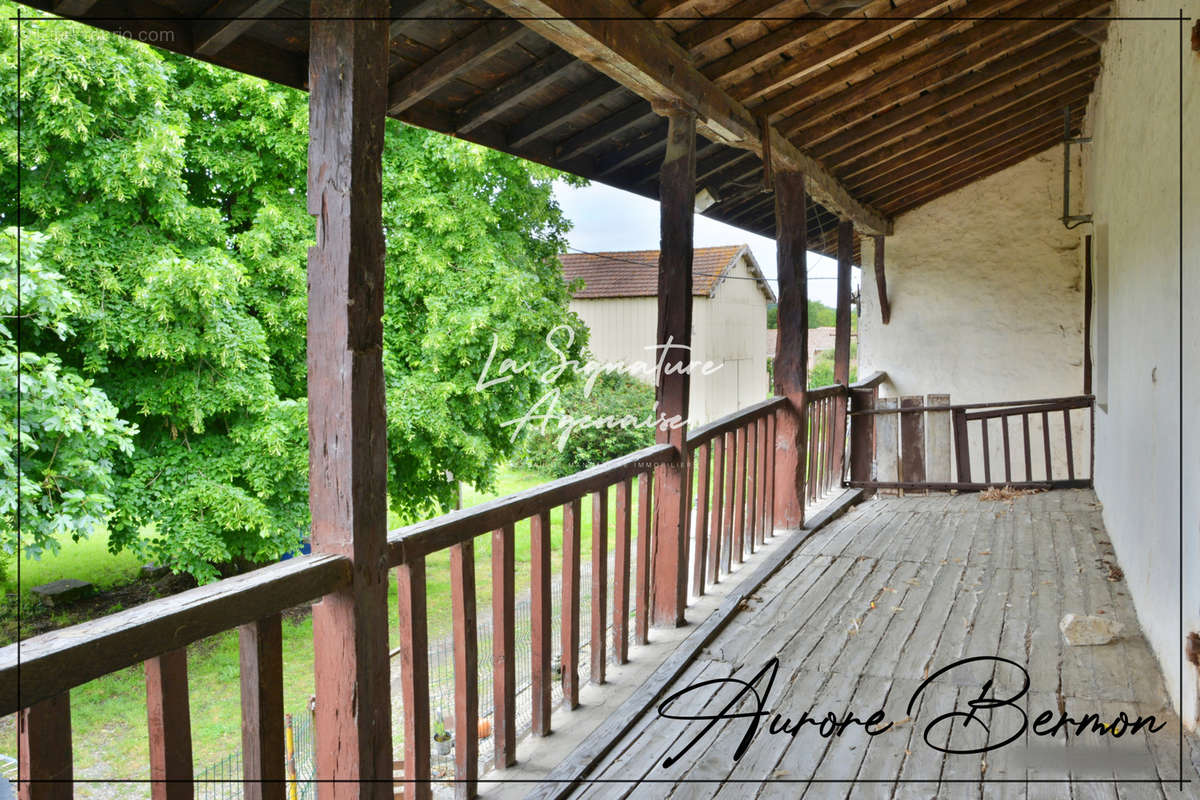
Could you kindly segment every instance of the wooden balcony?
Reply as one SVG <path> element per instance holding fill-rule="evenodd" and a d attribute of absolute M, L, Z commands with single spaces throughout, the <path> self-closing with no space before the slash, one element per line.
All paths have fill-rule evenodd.
<path fill-rule="evenodd" d="M 642 713 L 625 720 L 620 736 L 600 730 L 529 796 L 545 798 L 687 797 L 691 798 L 964 797 L 988 797 L 1193 797 L 1200 747 L 1187 736 L 1180 762 L 1180 730 L 1159 671 L 1118 573 L 1093 491 L 1068 488 L 988 502 L 976 494 L 879 497 L 862 503 L 803 541 L 649 701 L 640 698 Z M 747 718 L 719 720 L 706 731 L 707 721 L 664 718 L 750 713 L 760 706 L 740 684 L 701 684 L 734 677 L 749 682 L 758 674 L 762 708 L 796 722 L 805 711 L 820 724 L 830 714 L 867 720 L 880 708 L 891 727 L 875 737 L 853 723 L 840 735 L 822 736 L 816 724 L 803 724 L 797 736 L 770 733 L 775 716 L 764 716 L 743 755 L 734 757 L 751 724 Z M 1053 726 L 1065 715 L 1077 722 L 1094 713 L 1104 726 L 1153 716 L 1161 730 L 1117 737 L 1097 735 L 1090 719 L 1081 735 L 1038 736 L 1021 728 L 1026 712 L 1030 730 L 1044 711 Z M 1064 613 L 1107 616 L 1125 625 L 1119 641 L 1099 647 L 1065 645 L 1058 625 Z M 981 697 L 1012 700 L 1016 707 L 981 708 L 977 720 L 962 725 L 971 701 Z M 986 753 L 952 754 L 939 751 L 994 746 L 1016 733 L 1013 743 Z M 525 796 L 529 787 L 496 787 L 494 797 Z M 936 722 L 954 709 L 964 716 Z M 945 670 L 967 658 L 984 659 Z M 1182 776 L 1191 786 L 1168 783 Z"/>

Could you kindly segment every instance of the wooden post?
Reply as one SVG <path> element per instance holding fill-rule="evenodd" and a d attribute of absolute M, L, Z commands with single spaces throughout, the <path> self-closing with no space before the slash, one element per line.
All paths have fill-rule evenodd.
<path fill-rule="evenodd" d="M 510 524 L 493 531 L 492 541 L 493 621 L 493 693 L 494 701 L 493 730 L 495 765 L 499 770 L 516 764 L 516 713 L 515 705 L 516 683 L 515 619 L 515 527 Z"/>
<path fill-rule="evenodd" d="M 777 270 L 779 289 L 777 354 L 775 360 L 775 392 L 791 399 L 791 408 L 781 411 L 777 416 L 775 449 L 776 454 L 773 525 L 786 529 L 801 528 L 804 522 L 804 489 L 807 448 L 807 432 L 804 420 L 804 394 L 807 384 L 807 227 L 804 176 L 799 173 L 780 168 L 774 169 Z"/>
<path fill-rule="evenodd" d="M 427 621 L 426 569 L 424 557 L 419 557 L 397 567 L 399 638 L 399 666 L 403 714 L 405 778 L 413 782 L 403 788 L 404 795 L 427 800 L 431 797 L 431 766 L 430 753 L 431 741 Z"/>
<path fill-rule="evenodd" d="M 274 615 L 239 627 L 242 727 L 243 797 L 247 800 L 285 800 L 282 635 L 281 615 Z"/>
<path fill-rule="evenodd" d="M 73 795 L 73 768 L 71 738 L 71 719 L 69 693 L 64 693 L 19 711 L 18 720 L 18 795 L 21 800 L 70 800 Z M 193 789 L 189 783 L 186 787 L 189 792 Z"/>
<path fill-rule="evenodd" d="M 687 420 L 689 405 L 689 375 L 681 368 L 691 361 L 693 226 L 695 194 L 695 115 L 692 111 L 675 108 L 665 110 L 669 123 L 666 155 L 660 171 L 660 212 L 661 236 L 658 281 L 658 310 L 657 341 L 665 365 L 657 381 L 657 412 L 667 419 Z M 687 493 L 686 424 L 676 428 L 660 425 L 655 440 L 672 444 L 678 449 L 675 462 L 659 466 L 656 482 L 656 540 L 651 621 L 658 626 L 683 626 L 687 591 Z"/>
<path fill-rule="evenodd" d="M 382 152 L 387 93 L 389 4 L 384 0 L 312 0 L 309 51 L 309 112 L 308 211 L 317 218 L 316 243 L 308 252 L 308 397 L 311 533 L 314 552 L 337 553 L 353 560 L 352 583 L 313 606 L 316 701 L 315 722 L 316 775 L 320 800 L 340 798 L 393 798 L 389 645 L 388 641 L 386 529 L 386 429 L 382 361 L 384 242 L 382 223 Z M 415 786 L 414 796 L 428 795 L 429 784 Z"/>
<path fill-rule="evenodd" d="M 838 227 L 837 298 L 835 337 L 834 382 L 848 387 L 850 377 L 851 325 L 851 272 L 853 253 L 853 226 L 851 220 L 842 220 Z M 844 476 L 843 462 L 846 445 L 847 415 L 848 396 L 840 396 L 834 399 L 834 424 L 831 459 L 831 480 L 833 485 L 840 486 Z"/>
<path fill-rule="evenodd" d="M 872 466 L 874 458 L 875 416 L 870 414 L 853 415 L 850 425 L 851 442 L 850 447 L 850 476 L 852 481 L 863 482 L 872 480 Z M 851 411 L 869 411 L 875 408 L 875 389 L 855 389 L 851 391 Z M 873 490 L 866 489 L 863 496 L 873 495 Z"/>
<path fill-rule="evenodd" d="M 477 796 L 479 715 L 478 692 L 478 649 L 474 557 L 474 539 L 469 539 L 451 547 L 451 590 L 454 660 L 455 702 L 455 795 L 458 800 L 472 800 Z"/>
<path fill-rule="evenodd" d="M 152 800 L 190 800 L 194 794 L 186 649 L 182 648 L 145 661 L 151 789 Z"/>

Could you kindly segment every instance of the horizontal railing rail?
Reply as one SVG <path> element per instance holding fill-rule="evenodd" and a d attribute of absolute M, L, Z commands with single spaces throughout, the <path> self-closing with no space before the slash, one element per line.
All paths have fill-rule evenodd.
<path fill-rule="evenodd" d="M 679 457 L 674 446 L 667 444 L 657 444 L 531 489 L 407 526 L 390 533 L 388 539 L 389 562 L 394 567 L 412 558 L 428 555 L 479 535 L 531 517 L 543 508 L 560 506 L 572 500 L 646 471 L 654 465 L 673 462 Z"/>
<path fill-rule="evenodd" d="M 350 561 L 342 556 L 322 554 L 301 556 L 143 604 L 130 609 L 29 638 L 0 649 L 0 717 L 49 699 L 91 680 L 177 650 L 206 637 L 276 614 L 344 587 L 350 582 Z"/>

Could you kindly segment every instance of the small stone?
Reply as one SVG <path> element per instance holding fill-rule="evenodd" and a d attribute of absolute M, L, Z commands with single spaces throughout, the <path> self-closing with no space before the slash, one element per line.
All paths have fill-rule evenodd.
<path fill-rule="evenodd" d="M 47 584 L 33 587 L 31 591 L 36 595 L 49 607 L 58 607 L 72 604 L 91 595 L 93 590 L 93 584 L 76 579 L 61 579 Z"/>
<path fill-rule="evenodd" d="M 1092 616 L 1071 613 L 1063 616 L 1059 626 L 1067 644 L 1073 646 L 1091 646 L 1107 644 L 1117 639 L 1123 627 L 1120 623 L 1106 617 Z"/>
<path fill-rule="evenodd" d="M 156 564 L 144 564 L 141 569 L 141 574 L 142 578 L 151 581 L 156 581 L 171 574 L 170 567 Z"/>

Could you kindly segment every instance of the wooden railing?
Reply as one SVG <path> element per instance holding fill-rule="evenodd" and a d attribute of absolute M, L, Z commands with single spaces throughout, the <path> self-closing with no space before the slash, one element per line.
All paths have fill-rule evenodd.
<path fill-rule="evenodd" d="M 874 453 L 874 473 L 865 457 L 852 471 L 850 486 L 888 490 L 976 490 L 1005 485 L 1017 488 L 1086 488 L 1093 484 L 1094 397 L 1087 395 L 1045 399 L 963 404 L 953 404 L 945 393 L 861 401 L 851 410 L 852 429 L 858 432 L 854 447 L 858 454 Z"/>
<path fill-rule="evenodd" d="M 459 797 L 475 797 L 480 755 L 474 542 L 479 536 L 491 536 L 495 764 L 501 768 L 516 763 L 515 541 L 517 524 L 529 520 L 533 734 L 549 734 L 551 711 L 551 511 L 563 508 L 561 668 L 564 701 L 571 709 L 579 703 L 580 625 L 590 623 L 590 680 L 604 684 L 610 624 L 613 660 L 627 662 L 632 592 L 634 642 L 647 642 L 653 574 L 654 471 L 681 458 L 675 445 L 659 444 L 530 490 L 406 527 L 387 536 L 387 566 L 397 571 L 405 797 L 431 796 L 431 735 L 426 594 L 426 558 L 450 550 L 455 690 L 455 787 Z M 351 584 L 351 560 L 339 555 L 319 554 L 296 558 L 0 649 L 0 716 L 19 711 L 22 798 L 70 798 L 72 789 L 70 690 L 105 674 L 145 663 L 152 796 L 157 800 L 193 797 L 186 646 L 206 637 L 236 628 L 240 630 L 244 788 L 246 798 L 284 798 L 281 613 L 288 608 L 343 590 Z M 834 385 L 804 393 L 799 400 L 775 397 L 689 433 L 686 439 L 692 554 L 679 577 L 699 596 L 765 543 L 775 526 L 777 442 L 784 416 L 800 413 L 808 434 L 803 498 L 813 503 L 840 486 L 845 454 L 844 417 L 848 388 Z M 591 620 L 580 620 L 582 502 L 590 496 L 592 507 Z M 614 527 L 613 576 L 609 579 L 609 527 Z M 610 518 L 607 496 L 615 486 L 615 508 Z M 606 617 L 611 586 L 611 620 Z"/>

